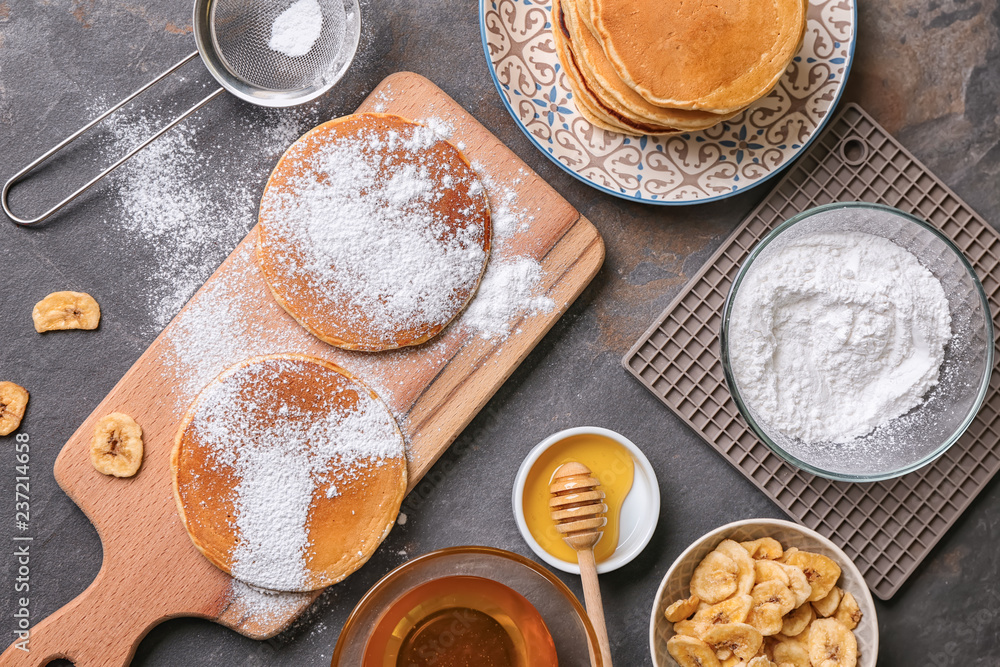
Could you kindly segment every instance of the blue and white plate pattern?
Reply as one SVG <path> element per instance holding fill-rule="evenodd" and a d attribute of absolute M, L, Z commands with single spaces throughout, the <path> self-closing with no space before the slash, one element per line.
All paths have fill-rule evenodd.
<path fill-rule="evenodd" d="M 481 0 L 480 14 L 483 45 L 494 81 L 506 107 L 531 141 L 562 168 L 597 189 L 627 199 L 657 204 L 692 204 L 724 198 L 762 183 L 779 172 L 809 145 L 832 114 L 846 83 L 855 46 L 856 0 L 810 0 L 806 31 L 801 49 L 774 90 L 738 116 L 705 131 L 665 137 L 632 137 L 595 128 L 577 111 L 569 83 L 556 55 L 552 37 L 551 0 Z"/>

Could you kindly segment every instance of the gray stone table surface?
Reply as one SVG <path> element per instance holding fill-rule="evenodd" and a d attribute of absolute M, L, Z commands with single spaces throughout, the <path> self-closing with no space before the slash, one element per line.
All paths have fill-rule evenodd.
<path fill-rule="evenodd" d="M 33 555 L 31 566 L 31 612 L 37 622 L 83 591 L 99 570 L 103 551 L 93 527 L 53 481 L 52 464 L 62 444 L 252 225 L 261 188 L 277 156 L 298 133 L 321 120 L 350 112 L 385 75 L 407 69 L 428 76 L 490 129 L 599 228 L 607 245 L 607 261 L 594 282 L 489 403 L 407 501 L 409 521 L 395 528 L 371 562 L 348 580 L 326 592 L 300 623 L 270 642 L 253 641 L 208 621 L 178 618 L 154 628 L 138 646 L 134 665 L 328 665 L 341 626 L 357 599 L 384 574 L 410 557 L 449 545 L 484 544 L 531 555 L 517 531 L 508 500 L 517 465 L 530 447 L 557 429 L 586 424 L 613 428 L 642 445 L 659 475 L 663 512 L 652 543 L 632 564 L 602 578 L 609 629 L 618 666 L 648 665 L 647 628 L 654 590 L 671 562 L 697 536 L 725 522 L 752 517 L 782 517 L 782 512 L 619 367 L 622 354 L 766 191 L 767 186 L 715 204 L 663 209 L 625 202 L 599 193 L 568 176 L 532 147 L 500 104 L 480 44 L 477 3 L 470 0 L 422 2 L 364 0 L 362 43 L 356 61 L 338 88 L 305 109 L 266 112 L 225 95 L 166 137 L 158 148 L 41 229 L 26 230 L 0 219 L 0 377 L 28 387 L 32 400 L 21 430 L 31 436 Z M 858 51 L 845 99 L 859 102 L 992 224 L 1000 224 L 1000 12 L 997 0 L 861 0 Z M 193 48 L 189 0 L 0 0 L 0 180 Z M 882 646 L 880 666 L 1000 666 L 1000 481 L 992 481 L 892 601 L 877 604 Z M 167 86 L 14 193 L 21 211 L 53 201 L 138 136 L 142 128 L 208 91 L 212 81 L 199 64 L 191 64 L 182 81 Z M 38 336 L 30 325 L 31 307 L 41 296 L 59 289 L 86 290 L 97 297 L 105 314 L 99 331 Z M 9 554 L 14 527 L 14 439 L 0 440 L 0 641 L 13 638 L 15 562 Z M 559 575 L 580 595 L 579 579 Z M 112 618 L 98 632 L 116 632 Z"/>

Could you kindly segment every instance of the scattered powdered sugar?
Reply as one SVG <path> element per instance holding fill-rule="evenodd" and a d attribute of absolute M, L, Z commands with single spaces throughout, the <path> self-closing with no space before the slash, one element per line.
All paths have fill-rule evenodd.
<path fill-rule="evenodd" d="M 145 311 L 153 313 L 153 334 L 164 327 L 257 221 L 257 189 L 267 174 L 235 168 L 235 162 L 253 162 L 253 158 L 275 159 L 302 131 L 316 123 L 316 107 L 301 107 L 294 110 L 265 111 L 262 120 L 238 119 L 241 134 L 255 138 L 252 145 L 233 147 L 219 144 L 210 149 L 220 153 L 234 149 L 238 156 L 230 161 L 223 155 L 208 156 L 202 143 L 209 138 L 195 123 L 181 124 L 150 144 L 111 176 L 120 213 L 105 223 L 117 242 L 153 256 L 132 288 L 145 302 Z M 142 115 L 115 115 L 106 122 L 112 141 L 107 153 L 120 156 L 158 128 L 158 120 Z M 212 171 L 227 171 L 226 188 L 212 187 Z M 232 168 L 220 167 L 218 161 L 233 162 Z"/>
<path fill-rule="evenodd" d="M 239 480 L 232 491 L 238 540 L 231 557 L 233 577 L 268 590 L 299 591 L 308 581 L 307 555 L 310 547 L 307 519 L 317 491 L 351 478 L 366 467 L 405 455 L 394 419 L 382 403 L 361 390 L 355 406 L 345 410 L 331 397 L 324 398 L 325 404 L 299 406 L 285 400 L 283 390 L 312 363 L 294 359 L 271 359 L 235 368 L 208 387 L 200 397 L 192 425 L 197 441 L 209 451 L 213 465 L 230 471 Z"/>
<path fill-rule="evenodd" d="M 472 166 L 478 172 L 480 179 L 490 194 L 491 212 L 491 222 L 495 238 L 502 245 L 505 240 L 510 238 L 519 232 L 527 231 L 533 218 L 519 207 L 517 191 L 513 188 L 522 182 L 522 173 L 514 178 L 511 183 L 502 183 L 488 173 L 484 166 L 475 161 Z"/>
<path fill-rule="evenodd" d="M 310 51 L 321 34 L 324 20 L 323 12 L 317 0 L 297 0 L 277 17 L 272 24 L 270 39 L 268 45 L 272 50 L 282 53 L 290 57 L 298 57 L 306 54 Z M 331 4 L 343 7 L 342 3 L 338 1 Z"/>
<path fill-rule="evenodd" d="M 145 288 L 140 290 L 161 326 L 166 324 L 236 243 L 244 236 L 255 220 L 255 206 L 246 175 L 234 183 L 242 195 L 218 198 L 203 184 L 191 143 L 194 133 L 181 127 L 162 137 L 124 167 L 118 188 L 125 214 L 111 224 L 140 244 L 157 249 L 158 260 L 151 268 Z M 299 326 L 275 326 L 273 319 L 258 316 L 260 298 L 272 302 L 262 281 L 253 244 L 246 244 L 231 262 L 228 270 L 208 285 L 172 327 L 166 340 L 170 355 L 163 361 L 175 374 L 174 409 L 183 412 L 201 389 L 225 369 L 249 357 L 269 353 L 307 350 L 316 343 L 313 336 Z M 507 178 L 494 177 L 477 164 L 480 181 L 485 183 L 490 199 L 493 228 L 493 245 L 485 274 L 473 299 L 452 327 L 498 343 L 509 334 L 520 316 L 552 311 L 556 304 L 540 293 L 541 264 L 513 246 L 522 234 L 529 234 L 534 214 L 521 206 L 515 189 L 526 175 L 519 173 Z M 347 353 L 338 362 L 355 372 L 396 408 L 393 396 L 404 381 L 394 377 L 379 356 Z M 265 126 L 253 129 L 273 154 L 281 151 L 301 133 L 312 116 L 278 115 Z M 450 357 L 452 347 L 439 338 L 415 350 L 440 366 Z M 115 129 L 123 141 L 142 135 L 145 122 L 133 122 Z M 422 121 L 440 137 L 451 136 L 451 123 L 432 118 Z M 420 134 L 420 141 L 432 141 L 432 135 Z"/>
<path fill-rule="evenodd" d="M 258 284 L 263 289 L 254 246 L 250 244 L 240 247 L 228 270 L 203 290 L 172 326 L 166 340 L 170 354 L 163 363 L 173 371 L 177 385 L 175 393 L 176 410 L 184 411 L 196 395 L 213 379 L 227 368 L 249 357 L 272 353 L 306 350 L 315 339 L 301 327 L 276 327 L 274 322 L 247 316 L 255 311 L 261 294 L 247 289 L 247 285 Z"/>
<path fill-rule="evenodd" d="M 541 264 L 532 257 L 512 251 L 510 242 L 519 234 L 529 231 L 533 217 L 521 208 L 515 188 L 522 181 L 523 173 L 519 173 L 509 183 L 498 181 L 480 163 L 472 163 L 490 196 L 493 245 L 491 256 L 475 297 L 457 321 L 455 326 L 464 328 L 487 340 L 502 340 L 509 336 L 518 318 L 551 312 L 555 307 L 555 302 L 540 292 Z"/>
<path fill-rule="evenodd" d="M 280 624 L 287 622 L 289 615 L 305 607 L 313 598 L 313 593 L 282 592 L 269 590 L 250 585 L 238 579 L 233 579 L 230 585 L 229 594 L 230 602 L 238 607 L 241 612 L 258 623 L 263 624 L 269 623 Z"/>
<path fill-rule="evenodd" d="M 517 316 L 528 316 L 551 311 L 556 305 L 550 297 L 536 294 L 536 286 L 542 275 L 540 263 L 528 257 L 517 257 L 489 265 L 476 295 L 459 321 L 461 326 L 470 328 L 486 339 L 502 338 L 509 334 Z"/>
<path fill-rule="evenodd" d="M 448 194 L 449 187 L 431 173 L 444 169 L 450 183 L 476 196 L 471 187 L 479 184 L 461 173 L 451 174 L 449 164 L 434 165 L 437 154 L 431 151 L 442 137 L 430 126 L 418 125 L 341 135 L 337 141 L 320 146 L 305 158 L 305 168 L 281 190 L 268 192 L 261 206 L 269 236 L 292 243 L 298 251 L 294 259 L 276 249 L 267 248 L 291 280 L 277 279 L 272 286 L 288 295 L 304 288 L 308 294 L 318 294 L 340 309 L 341 324 L 353 334 L 392 338 L 399 331 L 422 326 L 439 327 L 451 320 L 462 306 L 482 274 L 486 254 L 483 249 L 485 230 L 477 221 L 474 207 L 456 225 L 438 202 Z M 299 267 L 297 257 L 302 256 L 305 265 Z M 405 156 L 400 164 L 399 151 Z"/>
<path fill-rule="evenodd" d="M 938 380 L 946 346 L 952 335 L 950 310 L 940 281 L 909 252 L 884 238 L 860 232 L 810 233 L 760 258 L 741 284 L 731 317 L 729 339 L 731 365 L 742 397 L 765 424 L 805 443 L 846 442 L 866 434 L 917 407 Z"/>

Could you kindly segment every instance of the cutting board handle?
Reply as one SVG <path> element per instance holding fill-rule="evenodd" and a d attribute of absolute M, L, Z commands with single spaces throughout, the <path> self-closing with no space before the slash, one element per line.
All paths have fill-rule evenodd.
<path fill-rule="evenodd" d="M 156 596 L 135 587 L 142 582 L 105 576 L 108 568 L 106 563 L 89 587 L 73 600 L 31 628 L 27 643 L 22 645 L 23 637 L 14 641 L 0 657 L 0 667 L 41 667 L 58 658 L 69 659 L 77 667 L 122 667 L 128 665 L 140 640 L 154 626 L 166 617 L 156 600 Z"/>

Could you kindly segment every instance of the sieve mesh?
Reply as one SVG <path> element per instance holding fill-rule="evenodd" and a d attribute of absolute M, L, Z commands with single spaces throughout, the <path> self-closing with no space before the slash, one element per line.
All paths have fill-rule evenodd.
<path fill-rule="evenodd" d="M 211 40 L 224 66 L 230 74 L 251 86 L 264 90 L 287 92 L 324 84 L 324 79 L 337 75 L 338 61 L 347 32 L 347 13 L 342 0 L 317 0 L 323 17 L 320 35 L 308 53 L 295 58 L 270 48 L 271 33 L 275 20 L 297 0 L 288 0 L 277 2 L 266 0 L 213 0 L 210 13 Z"/>

